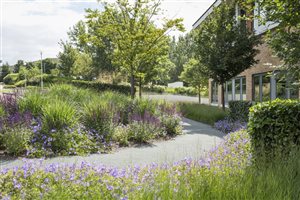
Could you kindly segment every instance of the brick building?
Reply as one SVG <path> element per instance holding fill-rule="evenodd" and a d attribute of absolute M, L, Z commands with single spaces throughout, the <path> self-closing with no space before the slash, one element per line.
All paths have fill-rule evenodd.
<path fill-rule="evenodd" d="M 261 52 L 256 57 L 258 63 L 243 72 L 225 84 L 225 102 L 227 103 L 232 100 L 248 100 L 256 102 L 260 102 L 280 98 L 300 99 L 300 90 L 292 87 L 288 76 L 285 80 L 281 78 L 283 73 L 275 68 L 283 63 L 280 59 L 272 54 L 272 51 L 265 42 L 257 47 Z M 269 22 L 264 25 L 260 23 L 256 18 L 252 21 L 247 21 L 247 27 L 255 33 L 263 38 L 267 30 L 271 30 L 278 25 L 275 23 Z M 221 104 L 221 86 L 216 84 L 212 78 L 209 82 L 209 103 Z M 193 25 L 194 29 L 201 25 L 202 22 L 212 13 L 214 8 L 221 4 L 223 0 L 216 0 L 197 21 Z M 237 4 L 236 6 L 236 16 L 238 21 L 238 16 L 245 13 Z M 254 15 L 260 14 L 260 10 L 257 6 Z"/>

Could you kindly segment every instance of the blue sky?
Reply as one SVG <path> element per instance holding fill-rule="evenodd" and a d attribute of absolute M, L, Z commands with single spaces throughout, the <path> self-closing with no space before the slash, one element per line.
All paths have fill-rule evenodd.
<path fill-rule="evenodd" d="M 9 64 L 15 64 L 17 60 L 21 59 L 27 61 L 31 61 L 39 59 L 40 53 L 42 50 L 44 57 L 56 57 L 60 50 L 59 41 L 67 39 L 67 31 L 78 21 L 84 18 L 85 12 L 84 13 L 85 8 L 100 8 L 100 6 L 96 0 L 12 0 L 1 0 L 1 24 L 2 34 L 0 58 L 5 62 L 9 62 Z M 188 32 L 191 29 L 192 25 L 213 2 L 215 0 L 163 0 L 161 6 L 164 11 L 165 9 L 165 15 L 170 18 L 176 17 L 184 18 L 184 24 Z M 173 32 L 172 35 L 180 35 L 176 32 Z"/>

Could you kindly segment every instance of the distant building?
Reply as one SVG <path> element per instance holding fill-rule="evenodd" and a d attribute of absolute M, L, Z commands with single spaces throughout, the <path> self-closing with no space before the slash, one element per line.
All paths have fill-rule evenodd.
<path fill-rule="evenodd" d="M 246 70 L 225 84 L 225 102 L 227 103 L 232 100 L 248 100 L 256 102 L 260 102 L 279 98 L 300 99 L 300 94 L 299 90 L 291 87 L 290 84 L 291 80 L 287 79 L 283 80 L 279 78 L 282 72 L 277 70 L 275 67 L 284 64 L 279 58 L 272 55 L 272 51 L 265 42 L 257 47 L 260 51 L 256 58 L 260 61 L 250 68 Z M 271 30 L 277 26 L 277 24 L 272 22 L 268 22 L 265 24 L 261 24 L 257 18 L 253 20 L 248 20 L 246 23 L 247 28 L 254 32 L 257 35 L 263 36 L 267 30 Z M 214 103 L 221 104 L 221 86 L 216 84 L 211 78 L 209 81 L 209 103 Z M 193 27 L 195 29 L 200 26 L 203 21 L 212 13 L 214 8 L 225 2 L 220 0 L 216 0 L 194 24 Z M 238 4 L 236 6 L 236 14 L 237 20 L 240 15 L 244 15 L 245 11 L 240 8 Z M 257 4 L 254 14 L 264 16 Z"/>
<path fill-rule="evenodd" d="M 170 88 L 174 88 L 183 87 L 183 82 L 175 82 L 173 83 L 169 83 L 168 86 Z"/>

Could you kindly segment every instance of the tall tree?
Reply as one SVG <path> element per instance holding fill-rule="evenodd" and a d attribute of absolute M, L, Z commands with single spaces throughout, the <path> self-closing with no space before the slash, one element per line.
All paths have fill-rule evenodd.
<path fill-rule="evenodd" d="M 193 32 L 190 32 L 183 36 L 179 36 L 177 42 L 174 36 L 170 44 L 170 51 L 169 56 L 170 54 L 170 60 L 175 64 L 175 68 L 172 70 L 170 75 L 171 77 L 171 81 L 178 81 L 180 75 L 183 70 L 183 65 L 189 61 L 193 56 L 194 48 L 194 43 L 193 38 L 192 36 Z"/>
<path fill-rule="evenodd" d="M 153 19 L 161 14 L 159 6 L 160 6 L 160 1 L 140 0 L 131 1 L 127 0 L 119 0 L 114 3 L 103 2 L 104 11 L 101 13 L 97 11 L 88 10 L 88 23 L 94 22 L 97 28 L 96 31 L 110 40 L 114 46 L 113 57 L 113 63 L 125 70 L 130 78 L 131 90 L 131 97 L 135 98 L 135 87 L 136 77 L 139 73 L 138 68 L 150 57 L 160 57 L 161 53 L 159 49 L 164 47 L 166 38 L 169 31 L 176 29 L 183 31 L 182 19 L 165 20 L 161 27 L 157 27 L 154 23 Z"/>
<path fill-rule="evenodd" d="M 202 72 L 205 71 L 206 71 L 205 66 L 199 63 L 199 61 L 195 59 L 191 59 L 185 64 L 184 65 L 184 69 L 180 76 L 180 79 L 188 83 L 197 89 L 198 93 L 199 104 L 201 104 L 201 93 L 203 89 L 207 88 L 208 84 L 208 77 Z"/>
<path fill-rule="evenodd" d="M 22 60 L 18 60 L 16 64 L 14 66 L 13 72 L 16 73 L 18 73 L 20 69 L 21 66 L 24 66 L 24 61 Z"/>
<path fill-rule="evenodd" d="M 80 77 L 86 80 L 90 80 L 93 78 L 92 75 L 92 59 L 90 55 L 85 53 L 79 53 L 77 56 L 76 60 L 72 69 L 71 68 L 72 74 L 73 76 Z"/>
<path fill-rule="evenodd" d="M 257 62 L 255 58 L 258 52 L 254 47 L 260 43 L 258 37 L 248 31 L 243 22 L 238 24 L 235 18 L 235 9 L 233 5 L 223 2 L 219 7 L 215 8 L 213 12 L 201 25 L 196 36 L 196 56 L 200 63 L 204 65 L 207 70 L 203 71 L 209 77 L 213 79 L 222 86 L 221 92 L 222 96 L 222 106 L 225 111 L 224 84 L 228 81 Z"/>

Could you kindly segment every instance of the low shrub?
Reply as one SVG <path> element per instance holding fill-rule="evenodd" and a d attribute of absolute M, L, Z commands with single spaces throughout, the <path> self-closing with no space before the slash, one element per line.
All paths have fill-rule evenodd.
<path fill-rule="evenodd" d="M 145 143 L 152 139 L 153 139 L 158 136 L 160 132 L 161 133 L 162 129 L 161 131 L 160 127 L 153 123 L 149 123 L 142 121 L 134 121 L 126 126 L 128 126 L 128 128 L 124 130 L 127 131 L 128 131 L 128 140 L 133 141 L 139 143 Z"/>
<path fill-rule="evenodd" d="M 18 104 L 20 111 L 24 112 L 28 111 L 32 113 L 35 117 L 41 116 L 42 114 L 42 110 L 43 106 L 47 103 L 47 100 L 37 91 L 33 90 L 29 92 L 26 92 L 24 96 L 18 99 Z"/>
<path fill-rule="evenodd" d="M 165 92 L 166 86 L 156 85 L 147 85 L 143 86 L 142 90 L 145 92 L 150 92 L 157 93 L 161 94 Z"/>
<path fill-rule="evenodd" d="M 283 155 L 285 158 L 294 148 L 299 147 L 300 143 L 300 102 L 295 100 L 283 100 L 277 99 L 270 102 L 265 102 L 254 106 L 250 108 L 250 114 L 248 126 L 248 130 L 252 139 L 254 155 L 257 159 L 266 159 L 270 161 L 275 157 Z"/>
<path fill-rule="evenodd" d="M 167 115 L 162 115 L 164 116 L 160 117 L 160 122 L 163 128 L 166 135 L 170 136 L 174 136 L 178 135 L 182 133 L 182 128 L 180 124 L 181 120 L 181 117 L 177 115 L 173 116 Z"/>
<path fill-rule="evenodd" d="M 98 91 L 106 91 L 108 90 L 117 92 L 122 93 L 128 95 L 129 95 L 131 90 L 130 91 L 130 86 L 124 85 L 119 85 L 104 83 L 89 81 L 73 80 L 71 83 L 76 86 L 79 87 L 85 88 L 94 89 Z"/>
<path fill-rule="evenodd" d="M 117 126 L 114 130 L 112 137 L 112 140 L 116 142 L 121 146 L 128 146 L 129 144 L 129 129 L 128 131 L 129 127 L 128 126 L 120 125 L 122 126 Z"/>
<path fill-rule="evenodd" d="M 0 104 L 7 114 L 12 114 L 18 111 L 17 98 L 17 94 L 15 93 L 7 93 L 9 94 L 4 94 L 0 96 Z"/>
<path fill-rule="evenodd" d="M 229 101 L 229 110 L 228 115 L 230 119 L 234 121 L 238 121 L 247 122 L 249 117 L 249 110 L 252 105 L 252 102 L 250 101 Z"/>
<path fill-rule="evenodd" d="M 5 85 L 4 84 L 3 89 L 15 89 L 17 87 L 14 85 Z"/>
<path fill-rule="evenodd" d="M 16 87 L 24 87 L 26 82 L 26 80 L 21 80 L 17 82 L 14 84 Z"/>
<path fill-rule="evenodd" d="M 21 155 L 25 153 L 29 147 L 29 141 L 30 141 L 33 134 L 31 130 L 29 128 L 18 126 L 17 126 L 8 129 L 3 133 L 2 138 L 3 145 L 8 153 L 15 156 Z"/>
<path fill-rule="evenodd" d="M 227 115 L 227 111 L 223 111 L 222 109 L 215 106 L 206 105 L 202 104 L 192 103 L 179 103 L 179 107 L 184 117 L 197 121 L 212 125 L 213 126 L 215 122 L 225 119 L 225 118 Z"/>
<path fill-rule="evenodd" d="M 44 129 L 49 131 L 53 129 L 58 129 L 58 130 L 62 129 L 66 127 L 72 127 L 77 121 L 76 110 L 74 106 L 69 102 L 65 102 L 57 99 L 48 103 L 42 107 L 42 117 L 43 127 Z"/>

